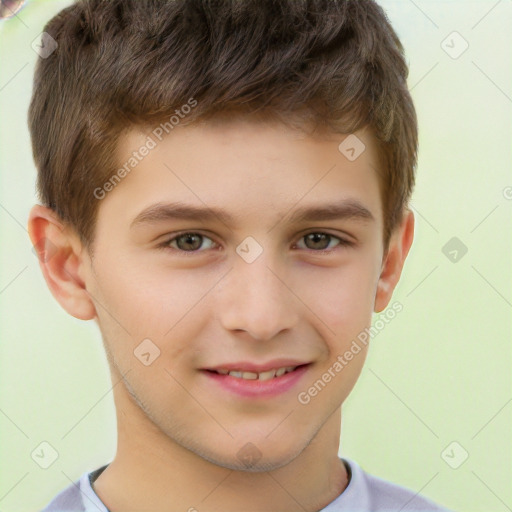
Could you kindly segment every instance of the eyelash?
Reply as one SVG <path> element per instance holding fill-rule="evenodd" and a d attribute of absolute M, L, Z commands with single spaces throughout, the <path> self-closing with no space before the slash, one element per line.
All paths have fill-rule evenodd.
<path fill-rule="evenodd" d="M 198 253 L 204 252 L 208 250 L 197 250 L 187 251 L 176 248 L 170 247 L 169 244 L 174 241 L 185 235 L 199 235 L 204 239 L 210 239 L 214 243 L 215 243 L 210 237 L 199 232 L 190 231 L 186 231 L 177 234 L 172 237 L 165 240 L 156 247 L 160 249 L 181 253 L 187 256 L 192 256 Z M 311 231 L 301 236 L 300 240 L 312 234 L 319 234 L 326 235 L 332 239 L 337 239 L 340 243 L 333 248 L 317 250 L 313 249 L 304 249 L 307 251 L 317 254 L 331 254 L 333 251 L 351 247 L 355 245 L 354 243 L 332 234 L 320 231 Z"/>

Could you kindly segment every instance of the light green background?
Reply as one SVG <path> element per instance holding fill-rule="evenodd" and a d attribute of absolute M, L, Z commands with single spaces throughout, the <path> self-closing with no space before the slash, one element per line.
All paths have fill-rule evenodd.
<path fill-rule="evenodd" d="M 416 213 L 416 237 L 394 298 L 402 303 L 405 309 L 373 339 L 365 370 L 344 408 L 341 454 L 356 460 L 368 472 L 409 487 L 458 512 L 504 512 L 512 509 L 511 281 L 511 194 L 512 70 L 512 1 L 380 0 L 404 44 L 410 66 L 410 85 L 418 112 L 420 127 L 420 156 L 416 189 L 412 204 Z M 70 317 L 52 297 L 42 276 L 26 230 L 27 214 L 34 201 L 35 168 L 32 159 L 26 119 L 36 58 L 30 44 L 41 33 L 44 23 L 70 1 L 32 0 L 16 17 L 0 23 L 0 332 L 1 336 L 0 399 L 0 512 L 36 511 L 84 472 L 100 467 L 114 456 L 116 433 L 111 384 L 97 326 Z M 58 450 L 59 459 L 45 471 L 31 459 L 31 452 L 44 440 Z M 451 32 L 458 31 L 470 46 L 458 59 L 452 59 L 440 45 Z M 455 440 L 470 456 L 457 470 L 449 467 L 440 454 Z M 441 252 L 450 238 L 456 237 L 468 247 L 468 253 L 455 264 Z"/>

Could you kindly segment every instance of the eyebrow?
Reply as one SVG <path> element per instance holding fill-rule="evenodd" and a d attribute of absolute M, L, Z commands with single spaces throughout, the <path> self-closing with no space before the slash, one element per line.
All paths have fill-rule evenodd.
<path fill-rule="evenodd" d="M 133 228 L 142 224 L 151 224 L 171 220 L 190 220 L 210 222 L 217 220 L 227 225 L 234 223 L 235 217 L 222 209 L 214 207 L 203 207 L 176 202 L 178 203 L 157 203 L 148 207 L 139 213 L 131 223 L 130 227 Z M 308 221 L 323 221 L 348 219 L 363 222 L 376 221 L 371 211 L 356 199 L 348 199 L 336 203 L 313 206 L 306 206 L 295 209 L 287 221 L 292 224 Z M 283 219 L 287 215 L 280 215 L 279 218 Z"/>

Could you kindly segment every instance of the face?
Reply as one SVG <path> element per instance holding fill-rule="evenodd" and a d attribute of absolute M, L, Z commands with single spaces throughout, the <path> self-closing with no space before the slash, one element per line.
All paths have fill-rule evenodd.
<path fill-rule="evenodd" d="M 214 463 L 235 469 L 244 468 L 244 457 L 253 454 L 253 469 L 283 466 L 301 453 L 348 395 L 358 378 L 367 352 L 364 344 L 348 361 L 345 356 L 361 332 L 371 324 L 383 268 L 383 223 L 377 173 L 378 156 L 370 135 L 357 132 L 367 149 L 353 162 L 337 149 L 346 136 L 338 135 L 312 137 L 281 125 L 235 121 L 176 128 L 154 147 L 100 202 L 93 257 L 84 268 L 84 276 L 113 369 L 126 377 L 121 384 L 144 416 L 171 440 Z M 146 142 L 148 134 L 135 130 L 121 140 L 117 157 L 122 166 Z M 225 374 L 227 370 L 245 373 Z"/>

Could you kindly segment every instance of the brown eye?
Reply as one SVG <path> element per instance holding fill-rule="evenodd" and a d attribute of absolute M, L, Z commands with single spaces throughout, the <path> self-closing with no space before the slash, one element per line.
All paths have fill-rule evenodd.
<path fill-rule="evenodd" d="M 349 242 L 336 236 L 327 233 L 317 232 L 313 232 L 301 237 L 305 242 L 305 248 L 315 251 L 329 251 L 337 246 L 348 246 L 353 245 Z"/>
<path fill-rule="evenodd" d="M 208 237 L 199 233 L 191 232 L 186 232 L 188 233 L 183 233 L 165 241 L 161 247 L 172 248 L 179 251 L 188 252 L 204 252 L 200 249 L 205 241 L 210 241 L 211 243 L 208 247 L 208 243 L 206 249 L 213 247 L 213 241 Z"/>
<path fill-rule="evenodd" d="M 177 245 L 180 250 L 190 250 L 194 251 L 201 247 L 202 243 L 202 236 L 197 234 L 187 233 L 176 238 Z"/>
<path fill-rule="evenodd" d="M 311 249 L 323 250 L 327 248 L 332 236 L 321 233 L 312 233 L 305 236 L 306 246 Z"/>

